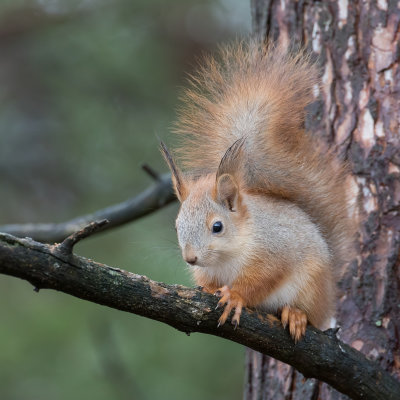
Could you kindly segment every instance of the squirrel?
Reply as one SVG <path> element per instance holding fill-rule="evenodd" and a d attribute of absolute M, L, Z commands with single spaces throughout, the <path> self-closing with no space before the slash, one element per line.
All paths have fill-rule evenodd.
<path fill-rule="evenodd" d="M 238 326 L 243 307 L 251 307 L 280 315 L 281 322 L 296 342 L 304 336 L 308 322 L 319 329 L 327 328 L 335 309 L 335 271 L 349 258 L 353 232 L 345 181 L 348 174 L 345 163 L 339 161 L 332 152 L 323 151 L 315 138 L 305 131 L 306 106 L 314 101 L 313 90 L 320 85 L 318 69 L 304 49 L 294 50 L 269 42 L 248 41 L 236 43 L 221 48 L 217 56 L 208 56 L 198 72 L 189 78 L 189 86 L 183 94 L 183 105 L 178 112 L 178 120 L 174 130 L 181 142 L 172 156 L 163 142 L 160 149 L 171 171 L 174 189 L 181 204 L 176 221 L 177 236 L 184 260 L 190 267 L 196 282 L 205 291 L 220 296 L 218 305 L 224 308 L 217 326 L 224 324 L 233 311 L 232 324 Z"/>

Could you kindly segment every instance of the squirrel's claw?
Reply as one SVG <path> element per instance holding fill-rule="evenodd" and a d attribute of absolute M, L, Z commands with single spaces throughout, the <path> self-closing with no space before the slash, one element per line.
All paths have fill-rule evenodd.
<path fill-rule="evenodd" d="M 240 320 L 241 313 L 242 311 L 243 303 L 242 301 L 238 301 L 235 307 L 235 312 L 233 317 L 232 318 L 232 324 L 234 324 L 236 329 L 239 324 Z"/>
<path fill-rule="evenodd" d="M 285 330 L 289 320 L 289 307 L 284 307 L 282 310 L 281 317 L 281 321 L 284 328 Z"/>
<path fill-rule="evenodd" d="M 232 310 L 235 309 L 235 312 L 231 322 L 235 326 L 235 330 L 239 324 L 240 320 L 240 316 L 242 311 L 243 305 L 243 300 L 240 295 L 235 292 L 230 290 L 227 286 L 225 286 L 217 290 L 222 294 L 222 298 L 218 301 L 217 308 L 225 305 L 225 308 L 220 318 L 219 317 L 218 327 L 224 324 L 229 316 Z"/>
<path fill-rule="evenodd" d="M 281 321 L 284 328 L 289 324 L 289 330 L 290 334 L 296 343 L 304 336 L 306 330 L 307 322 L 307 317 L 305 313 L 301 310 L 296 308 L 288 307 L 290 306 L 285 306 L 282 310 L 281 317 Z"/>

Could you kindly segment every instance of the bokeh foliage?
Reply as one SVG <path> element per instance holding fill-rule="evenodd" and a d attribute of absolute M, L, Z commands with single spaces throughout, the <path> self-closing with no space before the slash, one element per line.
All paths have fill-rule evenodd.
<path fill-rule="evenodd" d="M 203 1 L 195 0 L 110 1 L 90 0 L 0 0 L 0 192 L 1 198 L 0 223 L 62 221 L 126 199 L 144 189 L 151 182 L 139 167 L 144 161 L 160 171 L 166 170 L 158 151 L 158 136 L 172 142 L 167 131 L 173 120 L 180 86 L 184 85 L 184 70 L 189 71 L 203 50 L 212 50 L 216 43 L 244 34 L 249 30 L 249 4 L 240 0 Z M 196 334 L 189 337 L 159 323 L 82 301 L 60 293 L 45 291 L 35 294 L 28 283 L 0 275 L 0 396 L 1 400 L 48 399 L 241 399 L 244 365 L 243 350 L 240 346 L 220 339 Z M 176 204 L 142 220 L 89 239 L 78 245 L 75 250 L 79 254 L 169 283 L 192 284 L 177 247 L 173 223 L 177 208 Z"/>

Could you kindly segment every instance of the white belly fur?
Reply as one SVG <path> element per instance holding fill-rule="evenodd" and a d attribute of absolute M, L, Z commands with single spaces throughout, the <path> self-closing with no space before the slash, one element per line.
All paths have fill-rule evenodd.
<path fill-rule="evenodd" d="M 286 305 L 292 305 L 301 289 L 301 281 L 292 276 L 282 285 L 267 297 L 257 308 L 261 308 L 271 312 L 279 309 Z"/>

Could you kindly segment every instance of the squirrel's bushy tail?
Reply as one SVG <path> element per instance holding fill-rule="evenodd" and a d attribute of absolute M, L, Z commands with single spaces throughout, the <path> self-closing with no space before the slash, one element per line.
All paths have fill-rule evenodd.
<path fill-rule="evenodd" d="M 176 153 L 184 169 L 191 175 L 196 176 L 216 172 L 221 159 L 228 148 L 237 140 L 244 137 L 242 166 L 243 188 L 249 192 L 278 196 L 295 203 L 302 208 L 319 227 L 326 239 L 332 253 L 334 263 L 340 263 L 346 258 L 352 237 L 352 225 L 348 216 L 348 203 L 345 191 L 345 169 L 332 154 L 322 154 L 315 139 L 304 131 L 305 107 L 314 100 L 313 91 L 319 87 L 318 71 L 304 50 L 288 50 L 270 43 L 263 44 L 254 41 L 247 43 L 238 43 L 221 49 L 217 57 L 208 57 L 198 73 L 190 77 L 190 85 L 182 97 L 183 102 L 175 129 L 181 140 Z"/>

